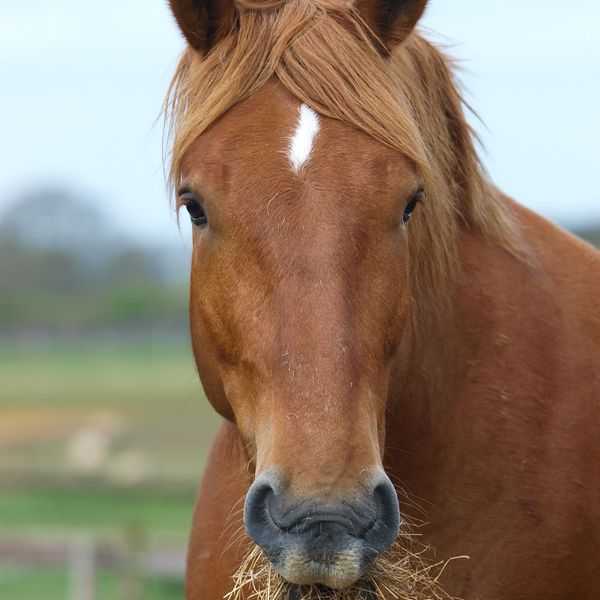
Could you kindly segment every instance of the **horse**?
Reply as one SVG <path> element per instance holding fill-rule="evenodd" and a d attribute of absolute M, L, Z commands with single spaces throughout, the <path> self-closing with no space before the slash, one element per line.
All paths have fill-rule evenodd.
<path fill-rule="evenodd" d="M 230 592 L 248 539 L 259 548 L 273 570 L 293 589 L 345 590 L 356 584 L 395 541 L 404 521 L 421 519 L 418 534 L 430 557 L 469 557 L 449 563 L 438 579 L 447 594 L 469 600 L 600 599 L 600 365 L 600 255 L 595 249 L 510 199 L 492 184 L 481 164 L 452 61 L 420 33 L 418 26 L 427 0 L 169 0 L 186 45 L 165 102 L 171 146 L 170 178 L 179 207 L 189 212 L 193 233 L 190 297 L 190 326 L 193 354 L 206 396 L 222 418 L 198 493 L 189 544 L 185 594 L 191 600 L 217 600 Z"/>

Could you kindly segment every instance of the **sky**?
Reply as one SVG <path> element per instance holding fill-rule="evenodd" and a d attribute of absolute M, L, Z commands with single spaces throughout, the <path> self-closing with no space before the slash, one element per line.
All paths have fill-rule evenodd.
<path fill-rule="evenodd" d="M 162 124 L 156 121 L 165 92 L 184 43 L 168 11 L 166 0 L 151 0 L 143 3 L 132 0 L 106 0 L 100 4 L 73 0 L 0 0 L 0 210 L 21 193 L 41 186 L 54 185 L 80 192 L 101 205 L 122 230 L 144 241 L 173 241 L 181 239 L 165 188 L 162 160 Z M 567 4 L 554 0 L 431 0 L 421 28 L 460 62 L 469 100 L 484 124 L 475 123 L 485 143 L 484 161 L 494 181 L 514 198 L 546 216 L 567 225 L 583 225 L 600 219 L 600 1 L 576 0 Z"/>

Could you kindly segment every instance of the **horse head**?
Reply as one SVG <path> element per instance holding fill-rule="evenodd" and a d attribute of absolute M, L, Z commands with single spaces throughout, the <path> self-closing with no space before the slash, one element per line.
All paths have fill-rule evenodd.
<path fill-rule="evenodd" d="M 397 118 L 397 132 L 385 128 L 385 83 L 379 98 L 359 80 L 351 81 L 343 74 L 365 68 L 385 82 L 388 55 L 406 40 L 424 10 L 425 1 L 363 0 L 353 7 L 296 0 L 283 3 L 231 3 L 221 0 L 171 0 L 172 9 L 189 45 L 173 105 L 179 119 L 174 148 L 174 177 L 180 205 L 188 211 L 194 227 L 190 309 L 193 349 L 206 394 L 219 413 L 236 424 L 246 444 L 255 479 L 246 499 L 244 518 L 247 532 L 283 577 L 295 584 L 320 584 L 339 589 L 357 581 L 376 557 L 390 546 L 399 532 L 400 516 L 397 494 L 382 465 L 390 381 L 409 366 L 407 356 L 412 343 L 412 298 L 409 235 L 427 184 L 418 165 L 425 160 L 415 125 L 406 114 Z M 337 46 L 319 28 L 324 19 L 339 30 Z M 338 60 L 349 64 L 342 73 L 335 67 Z M 369 136 L 370 118 L 379 134 Z"/>

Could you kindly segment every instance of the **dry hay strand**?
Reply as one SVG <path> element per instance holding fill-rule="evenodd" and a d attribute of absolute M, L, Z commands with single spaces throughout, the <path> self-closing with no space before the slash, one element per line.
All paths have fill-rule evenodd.
<path fill-rule="evenodd" d="M 433 563 L 424 558 L 429 548 L 423 546 L 417 551 L 411 550 L 415 543 L 412 535 L 407 533 L 400 536 L 391 549 L 376 559 L 362 578 L 352 586 L 341 590 L 337 590 L 317 585 L 297 586 L 290 584 L 278 574 L 257 545 L 252 546 L 233 578 L 234 582 L 233 590 L 225 596 L 225 600 L 458 600 L 444 591 L 439 580 L 446 567 L 451 561 L 469 557 L 463 556 Z"/>

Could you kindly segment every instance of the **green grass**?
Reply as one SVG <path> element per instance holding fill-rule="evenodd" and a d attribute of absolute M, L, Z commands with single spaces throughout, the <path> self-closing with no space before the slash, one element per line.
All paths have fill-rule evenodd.
<path fill-rule="evenodd" d="M 66 571 L 57 569 L 43 568 L 38 568 L 34 570 L 14 568 L 4 568 L 0 567 L 0 598 L 8 600 L 64 600 L 69 597 L 70 583 Z M 182 599 L 184 595 L 183 582 L 166 579 L 152 578 L 147 578 L 143 581 L 141 597 L 145 600 L 167 600 Z M 123 598 L 122 581 L 118 572 L 110 570 L 105 570 L 98 574 L 96 591 L 98 600 L 119 600 Z"/>
<path fill-rule="evenodd" d="M 193 489 L 176 491 L 144 489 L 132 490 L 94 486 L 73 485 L 57 487 L 14 489 L 4 489 L 0 495 L 0 534 L 19 531 L 56 531 L 64 532 L 84 530 L 100 536 L 105 535 L 117 537 L 128 528 L 134 526 L 150 538 L 167 537 L 185 542 L 190 525 L 195 493 Z"/>
<path fill-rule="evenodd" d="M 68 345 L 58 349 L 48 348 L 24 352 L 18 352 L 5 348 L 0 350 L 0 379 L 3 385 L 0 390 L 0 407 L 29 405 L 74 406 L 98 405 L 128 408 L 144 403 L 146 407 L 176 408 L 177 403 L 196 402 L 199 408 L 204 408 L 203 397 L 193 363 L 191 351 L 186 345 L 163 348 L 154 345 L 123 347 L 114 347 L 100 344 L 92 346 L 74 346 Z"/>

